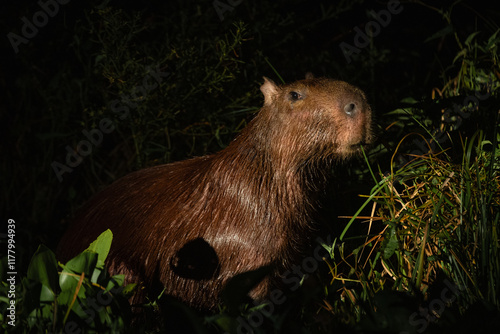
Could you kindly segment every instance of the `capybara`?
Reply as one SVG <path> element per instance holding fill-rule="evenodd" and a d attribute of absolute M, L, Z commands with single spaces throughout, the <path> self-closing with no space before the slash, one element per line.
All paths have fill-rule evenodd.
<path fill-rule="evenodd" d="M 360 89 L 345 82 L 331 79 L 306 77 L 306 79 L 280 86 L 266 77 L 260 89 L 265 97 L 263 107 L 229 146 L 215 154 L 140 170 L 123 177 L 96 195 L 85 205 L 61 240 L 57 251 L 62 261 L 66 260 L 82 251 L 103 231 L 110 228 L 114 236 L 106 264 L 111 274 L 125 273 L 127 282 L 142 282 L 146 291 L 160 292 L 165 287 L 165 293 L 199 309 L 214 309 L 220 302 L 220 293 L 229 279 L 237 274 L 268 265 L 273 268 L 267 278 L 252 290 L 250 296 L 262 300 L 279 280 L 279 275 L 297 261 L 312 232 L 317 203 L 334 164 L 351 156 L 360 150 L 360 146 L 372 142 L 371 109 L 364 94 Z M 136 298 L 135 302 L 143 300 L 142 296 Z"/>

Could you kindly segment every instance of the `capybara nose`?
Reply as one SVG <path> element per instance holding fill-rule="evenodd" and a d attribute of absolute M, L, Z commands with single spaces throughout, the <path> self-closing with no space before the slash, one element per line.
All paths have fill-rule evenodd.
<path fill-rule="evenodd" d="M 358 112 L 358 108 L 356 104 L 357 103 L 352 102 L 345 105 L 344 108 L 345 113 L 349 116 L 354 117 L 357 112 Z"/>

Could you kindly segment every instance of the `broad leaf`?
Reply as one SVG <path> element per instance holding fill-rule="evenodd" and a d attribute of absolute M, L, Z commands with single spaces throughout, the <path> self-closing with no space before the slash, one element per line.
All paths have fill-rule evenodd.
<path fill-rule="evenodd" d="M 59 278 L 59 284 L 63 290 L 74 290 L 77 286 L 80 279 L 80 276 L 83 272 L 86 278 L 90 279 L 96 267 L 98 255 L 96 253 L 86 250 L 69 261 L 68 261 L 66 265 L 63 265 L 63 270 Z"/>
<path fill-rule="evenodd" d="M 55 295 L 59 290 L 57 266 L 57 262 L 54 253 L 44 245 L 40 245 L 31 260 L 28 268 L 27 277 L 32 280 L 40 283 L 49 290 L 44 292 L 44 296 L 48 298 L 52 301 L 54 296 L 50 299 L 47 295 L 49 292 Z"/>
<path fill-rule="evenodd" d="M 98 255 L 97 268 L 104 268 L 104 262 L 107 257 L 109 253 L 113 237 L 112 231 L 108 229 L 100 234 L 98 238 L 90 244 L 87 250 L 97 253 Z"/>

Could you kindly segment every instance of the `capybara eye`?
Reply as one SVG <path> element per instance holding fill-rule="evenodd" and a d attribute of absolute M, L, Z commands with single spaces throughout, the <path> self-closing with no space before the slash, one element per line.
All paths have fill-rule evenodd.
<path fill-rule="evenodd" d="M 290 95 L 291 99 L 295 101 L 300 100 L 303 98 L 302 95 L 294 91 L 293 91 L 289 93 L 291 94 Z"/>

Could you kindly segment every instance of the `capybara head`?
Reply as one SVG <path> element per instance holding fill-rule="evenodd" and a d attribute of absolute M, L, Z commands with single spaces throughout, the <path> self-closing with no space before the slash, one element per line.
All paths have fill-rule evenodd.
<path fill-rule="evenodd" d="M 272 128 L 267 129 L 270 149 L 293 165 L 309 160 L 344 159 L 359 151 L 360 145 L 368 144 L 372 141 L 371 126 L 371 110 L 364 93 L 358 88 L 342 81 L 323 78 L 311 78 L 284 85 L 279 87 L 271 80 L 264 78 L 265 82 L 260 88 L 265 98 L 264 106 L 261 111 L 261 115 Z"/>

